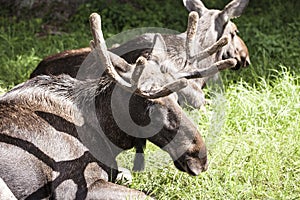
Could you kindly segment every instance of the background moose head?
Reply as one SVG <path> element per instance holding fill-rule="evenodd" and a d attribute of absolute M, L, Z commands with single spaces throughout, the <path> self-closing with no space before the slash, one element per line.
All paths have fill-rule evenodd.
<path fill-rule="evenodd" d="M 234 23 L 229 20 L 240 16 L 248 4 L 249 0 L 234 0 L 227 4 L 223 10 L 207 9 L 201 0 L 182 0 L 185 6 L 189 12 L 194 11 L 198 13 L 200 17 L 199 24 L 197 32 L 197 37 L 196 42 L 200 45 L 197 47 L 204 48 L 210 46 L 214 42 L 218 40 L 222 36 L 227 36 L 229 40 L 228 45 L 226 46 L 217 54 L 215 59 L 217 60 L 229 58 L 235 58 L 237 61 L 237 66 L 233 69 L 238 69 L 241 67 L 245 67 L 250 64 L 250 60 L 248 51 L 247 47 L 243 41 L 238 35 L 238 31 L 237 27 Z M 206 67 L 207 60 L 201 60 L 199 68 Z"/>

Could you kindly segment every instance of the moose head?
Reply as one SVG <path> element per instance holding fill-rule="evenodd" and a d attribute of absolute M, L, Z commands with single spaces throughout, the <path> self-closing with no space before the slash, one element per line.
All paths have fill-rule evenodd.
<path fill-rule="evenodd" d="M 234 58 L 237 60 L 237 64 L 234 69 L 238 69 L 243 67 L 247 67 L 250 63 L 249 53 L 247 47 L 243 41 L 238 35 L 238 30 L 236 25 L 230 20 L 240 16 L 248 4 L 249 0 L 234 0 L 227 4 L 223 10 L 210 9 L 206 8 L 201 0 L 182 0 L 185 6 L 189 12 L 194 11 L 198 13 L 200 17 L 199 24 L 197 32 L 197 41 L 201 47 L 206 47 L 210 45 L 221 37 L 226 35 L 229 39 L 228 45 L 226 45 L 218 55 L 217 60 L 230 58 Z M 203 63 L 207 63 L 203 60 L 200 64 Z"/>
<path fill-rule="evenodd" d="M 175 167 L 192 175 L 197 175 L 201 172 L 207 170 L 207 161 L 206 148 L 203 140 L 197 129 L 193 124 L 186 116 L 174 97 L 170 95 L 184 88 L 188 85 L 188 79 L 193 79 L 206 77 L 214 74 L 221 70 L 233 67 L 236 63 L 236 59 L 228 59 L 214 63 L 212 66 L 201 70 L 191 71 L 182 71 L 176 74 L 162 73 L 160 63 L 167 53 L 163 38 L 160 34 L 155 35 L 154 46 L 148 61 L 143 57 L 138 58 L 133 67 L 120 57 L 115 55 L 107 50 L 101 29 L 100 16 L 96 14 L 91 14 L 91 26 L 94 39 L 91 43 L 92 51 L 96 53 L 105 69 L 106 74 L 116 83 L 116 87 L 111 94 L 111 100 L 107 101 L 107 96 L 100 95 L 97 101 L 96 97 L 96 105 L 102 104 L 100 108 L 97 108 L 98 115 L 103 115 L 100 119 L 100 125 L 105 132 L 109 133 L 108 138 L 118 138 L 119 146 L 125 149 L 130 148 L 125 144 L 132 144 L 132 138 L 142 138 L 147 139 L 168 152 L 174 161 Z M 223 38 L 199 54 L 190 57 L 190 64 L 203 57 L 207 57 L 207 51 L 209 55 L 219 50 L 227 43 L 227 39 Z M 189 22 L 186 45 L 191 46 L 196 34 L 197 20 L 197 13 L 193 12 L 189 16 Z M 118 69 L 129 67 L 134 70 L 125 72 L 130 74 L 121 74 Z M 118 68 L 113 67 L 118 64 Z M 124 108 L 124 104 L 129 106 Z"/>

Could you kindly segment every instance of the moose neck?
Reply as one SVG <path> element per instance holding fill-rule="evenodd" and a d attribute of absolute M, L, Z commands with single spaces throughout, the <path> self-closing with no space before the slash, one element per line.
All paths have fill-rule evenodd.
<path fill-rule="evenodd" d="M 103 132 L 104 132 L 110 146 L 114 151 L 117 154 L 124 150 L 126 150 L 134 147 L 136 139 L 140 138 L 139 137 L 140 131 L 140 127 L 148 123 L 146 114 L 147 106 L 152 103 L 146 99 L 131 93 L 125 90 L 121 87 L 114 83 L 113 83 L 108 87 L 106 88 L 105 93 L 100 93 L 97 95 L 95 100 L 96 112 L 97 117 L 99 126 Z"/>

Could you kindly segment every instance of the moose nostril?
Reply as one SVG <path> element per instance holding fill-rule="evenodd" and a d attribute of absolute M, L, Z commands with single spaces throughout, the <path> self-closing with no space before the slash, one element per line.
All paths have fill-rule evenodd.
<path fill-rule="evenodd" d="M 251 63 L 249 57 L 248 56 L 246 57 L 241 57 L 241 59 L 243 67 L 246 67 L 250 65 Z"/>
<path fill-rule="evenodd" d="M 249 57 L 250 56 L 245 55 L 241 55 L 240 59 L 241 59 L 242 66 L 245 67 L 249 66 L 251 63 Z"/>
<path fill-rule="evenodd" d="M 249 54 L 243 51 L 240 52 L 240 56 L 241 62 L 243 67 L 247 67 L 248 66 L 251 64 L 250 59 L 248 55 Z"/>
<path fill-rule="evenodd" d="M 251 65 L 251 62 L 249 57 L 247 57 L 246 60 L 245 66 L 247 66 Z"/>
<path fill-rule="evenodd" d="M 204 172 L 207 171 L 208 167 L 208 162 L 206 162 L 206 163 L 203 167 L 202 171 Z"/>
<path fill-rule="evenodd" d="M 206 159 L 204 166 L 203 167 L 203 171 L 207 171 L 208 167 L 208 160 L 206 156 L 206 158 L 205 161 Z"/>
<path fill-rule="evenodd" d="M 199 158 L 201 163 L 202 169 L 203 172 L 207 170 L 208 168 L 208 159 L 206 154 L 206 152 L 204 156 L 203 153 L 201 156 L 201 153 L 199 153 Z"/>

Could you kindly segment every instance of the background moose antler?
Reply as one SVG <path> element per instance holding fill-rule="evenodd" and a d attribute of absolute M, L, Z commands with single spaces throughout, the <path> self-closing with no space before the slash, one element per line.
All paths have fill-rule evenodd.
<path fill-rule="evenodd" d="M 248 0 L 236 0 L 231 2 L 221 11 L 217 10 L 207 9 L 200 0 L 183 0 L 184 4 L 189 12 L 195 11 L 201 16 L 200 21 L 194 13 L 194 19 L 200 26 L 189 29 L 196 33 L 196 36 L 189 41 L 186 41 L 188 32 L 176 35 L 162 35 L 167 47 L 167 56 L 162 60 L 173 63 L 167 70 L 176 73 L 190 65 L 186 66 L 186 63 L 194 63 L 194 67 L 198 68 L 205 68 L 222 59 L 233 58 L 238 61 L 234 69 L 248 66 L 250 63 L 249 55 L 247 47 L 237 34 L 237 28 L 230 20 L 230 18 L 238 17 L 243 11 L 248 3 Z M 82 49 L 82 53 L 79 51 L 58 54 L 43 60 L 31 75 L 33 77 L 39 74 L 50 73 L 55 74 L 66 73 L 76 77 L 78 70 L 84 58 L 86 58 L 90 51 L 86 49 Z M 111 49 L 112 52 L 123 57 L 127 62 L 134 63 L 143 54 L 146 58 L 152 50 L 155 34 L 144 34 L 115 48 Z M 207 81 L 208 77 L 200 81 L 188 81 L 189 85 L 179 92 L 179 101 L 181 105 L 188 104 L 196 108 L 200 108 L 205 102 L 203 91 L 201 89 Z M 128 65 L 124 65 L 124 63 L 121 59 L 121 64 L 117 62 L 112 58 L 116 55 L 111 54 L 111 59 L 114 65 L 122 72 L 126 72 L 131 69 Z M 220 43 L 228 41 L 226 46 L 215 54 L 216 49 L 206 49 L 219 39 Z M 65 65 L 58 64 L 65 60 Z M 194 58 L 198 58 L 196 63 Z M 219 12 L 223 15 L 218 15 Z M 227 16 L 225 21 L 225 16 Z M 89 74 L 93 75 L 94 73 Z"/>
<path fill-rule="evenodd" d="M 128 90 L 146 98 L 153 98 L 153 99 L 166 96 L 183 88 L 187 86 L 187 79 L 197 78 L 201 78 L 213 75 L 219 71 L 232 67 L 234 67 L 236 63 L 236 59 L 229 59 L 222 61 L 220 61 L 209 67 L 205 69 L 198 70 L 193 72 L 182 72 L 178 74 L 173 74 L 176 78 L 173 82 L 163 86 L 154 92 L 147 91 L 147 92 L 140 90 L 138 87 L 139 80 L 145 68 L 147 61 L 144 57 L 139 57 L 136 64 L 132 66 L 134 70 L 133 71 L 131 80 L 131 84 L 125 81 L 116 70 L 111 60 L 111 56 L 114 58 L 115 62 L 120 63 L 123 65 L 129 65 L 126 61 L 119 57 L 112 54 L 114 53 L 108 53 L 107 49 L 101 28 L 101 21 L 100 16 L 96 12 L 90 15 L 91 29 L 94 39 L 91 43 L 91 48 L 96 51 L 101 61 L 104 65 L 106 69 L 107 74 L 112 78 L 120 85 L 124 88 Z M 187 38 L 187 42 L 189 47 L 187 52 L 191 55 L 192 43 L 196 33 L 197 26 L 197 22 L 198 14 L 195 12 L 191 12 L 189 16 L 189 22 Z M 214 53 L 224 46 L 227 42 L 227 38 L 225 37 L 220 40 L 207 49 L 195 56 L 190 56 L 194 62 L 195 61 L 198 60 Z M 162 38 L 161 34 L 157 34 L 156 37 Z M 125 68 L 122 65 L 121 68 Z"/>

